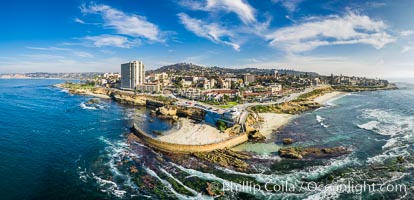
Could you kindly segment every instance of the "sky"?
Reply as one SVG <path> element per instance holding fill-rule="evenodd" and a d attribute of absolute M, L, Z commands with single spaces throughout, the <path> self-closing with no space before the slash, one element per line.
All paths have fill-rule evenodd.
<path fill-rule="evenodd" d="M 206 66 L 214 66 L 234 68 L 251 67 L 278 69 L 291 69 L 316 72 L 327 75 L 336 74 L 364 76 L 382 78 L 414 77 L 414 11 L 414 0 L 380 0 L 374 1 L 352 0 L 172 0 L 67 0 L 63 1 L 49 0 L 3 0 L 0 7 L 0 73 L 47 72 L 113 72 L 120 71 L 120 64 L 135 60 L 142 60 L 148 69 L 155 69 L 165 65 L 181 62 L 186 62 Z"/>

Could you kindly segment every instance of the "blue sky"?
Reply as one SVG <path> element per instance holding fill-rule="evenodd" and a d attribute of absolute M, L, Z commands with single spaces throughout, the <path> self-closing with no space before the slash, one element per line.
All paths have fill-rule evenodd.
<path fill-rule="evenodd" d="M 350 0 L 346 1 L 338 0 L 327 1 L 317 0 L 119 0 L 107 0 L 87 1 L 81 0 L 63 1 L 41 0 L 10 0 L 2 2 L 0 9 L 1 25 L 0 44 L 0 73 L 31 72 L 62 72 L 119 71 L 120 64 L 132 60 L 142 60 L 149 69 L 179 62 L 188 62 L 208 66 L 235 67 L 286 68 L 330 74 L 362 75 L 373 77 L 414 77 L 414 24 L 412 20 L 414 16 L 414 0 L 384 0 L 372 1 Z"/>

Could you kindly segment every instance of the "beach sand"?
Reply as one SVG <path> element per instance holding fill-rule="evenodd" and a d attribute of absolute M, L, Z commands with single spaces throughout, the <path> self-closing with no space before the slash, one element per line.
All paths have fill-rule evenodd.
<path fill-rule="evenodd" d="M 262 134 L 263 135 L 267 138 L 271 138 L 273 131 L 288 123 L 293 117 L 293 115 L 287 114 L 266 113 L 260 113 L 259 116 L 262 117 L 264 121 L 261 124 L 259 129 Z"/>
<path fill-rule="evenodd" d="M 259 116 L 263 118 L 263 122 L 261 124 L 259 128 L 261 134 L 265 136 L 268 139 L 272 138 L 273 134 L 273 130 L 276 130 L 285 125 L 295 116 L 293 115 L 288 114 L 266 113 L 260 113 Z M 252 143 L 249 142 L 242 144 L 232 148 L 232 150 L 239 151 L 243 151 L 254 152 L 260 155 L 270 155 L 275 152 L 279 150 L 280 146 L 273 143 Z"/>
<path fill-rule="evenodd" d="M 229 138 L 227 134 L 220 132 L 217 128 L 207 124 L 197 123 L 193 123 L 192 120 L 183 117 L 180 121 L 180 128 L 171 130 L 167 132 L 165 136 L 158 137 L 159 140 L 167 142 L 180 144 L 199 145 L 215 143 L 223 141 Z"/>
<path fill-rule="evenodd" d="M 343 92 L 334 91 L 334 92 L 327 93 L 321 96 L 314 99 L 314 101 L 322 105 L 327 105 L 330 100 L 344 95 L 347 93 Z"/>

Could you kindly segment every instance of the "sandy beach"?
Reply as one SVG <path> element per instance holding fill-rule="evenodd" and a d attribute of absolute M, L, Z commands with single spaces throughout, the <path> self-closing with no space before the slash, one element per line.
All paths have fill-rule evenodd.
<path fill-rule="evenodd" d="M 263 118 L 264 121 L 263 122 L 260 126 L 260 132 L 267 138 L 271 138 L 273 131 L 288 123 L 293 117 L 293 115 L 287 114 L 266 113 L 265 113 L 260 113 L 259 116 Z"/>
<path fill-rule="evenodd" d="M 175 129 L 168 131 L 167 135 L 162 136 L 158 138 L 159 140 L 172 143 L 182 144 L 199 145 L 215 143 L 223 141 L 229 138 L 227 134 L 220 132 L 217 128 L 210 125 L 206 124 L 199 123 L 195 124 L 190 119 L 182 118 L 180 121 L 180 126 L 179 130 Z"/>
<path fill-rule="evenodd" d="M 327 93 L 321 96 L 314 99 L 314 101 L 322 105 L 327 105 L 330 100 L 334 98 L 339 97 L 346 94 L 345 92 L 341 92 L 335 91 L 333 92 Z"/>

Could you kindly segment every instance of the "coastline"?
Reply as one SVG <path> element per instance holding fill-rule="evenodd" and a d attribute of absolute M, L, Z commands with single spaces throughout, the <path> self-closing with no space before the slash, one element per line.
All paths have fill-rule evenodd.
<path fill-rule="evenodd" d="M 278 129 L 287 124 L 296 116 L 298 116 L 301 114 L 295 115 L 290 114 L 268 113 L 259 113 L 259 116 L 264 119 L 259 128 L 260 132 L 267 138 L 271 138 L 272 136 L 273 131 Z M 322 96 L 316 97 L 313 101 L 324 106 L 328 105 L 330 101 L 337 99 L 349 93 L 345 92 L 337 91 L 333 91 L 323 94 Z"/>
<path fill-rule="evenodd" d="M 110 99 L 111 97 L 105 94 L 100 94 L 93 92 L 89 90 L 82 90 L 78 89 L 77 88 L 76 93 L 69 90 L 71 89 L 64 87 L 63 83 L 59 83 L 59 84 L 52 85 L 55 87 L 68 91 L 69 93 L 83 95 L 91 96 L 104 99 Z"/>
<path fill-rule="evenodd" d="M 88 91 L 83 92 L 85 93 L 81 93 L 81 95 L 93 96 L 94 97 L 105 99 L 111 99 L 111 97 L 107 95 L 103 94 L 99 94 Z"/>
<path fill-rule="evenodd" d="M 264 120 L 260 123 L 259 132 L 268 139 L 274 139 L 275 135 L 277 137 L 274 131 L 275 131 L 290 123 L 294 118 L 302 114 L 291 114 L 269 113 L 259 113 L 259 116 Z M 253 143 L 247 142 L 232 148 L 232 150 L 239 151 L 244 151 L 253 152 L 258 154 L 262 156 L 268 156 L 282 148 L 284 146 L 277 145 L 273 143 L 264 142 L 266 143 Z M 312 100 L 323 106 L 327 106 L 330 101 L 337 99 L 349 93 L 347 92 L 333 91 L 324 94 Z"/>
<path fill-rule="evenodd" d="M 259 115 L 263 120 L 260 125 L 259 130 L 263 136 L 265 136 L 267 139 L 272 138 L 274 130 L 276 130 L 289 123 L 294 117 L 294 115 L 288 114 L 267 113 L 260 113 Z"/>
<path fill-rule="evenodd" d="M 335 91 L 331 92 L 330 92 L 323 95 L 315 98 L 314 101 L 322 105 L 328 105 L 329 101 L 333 100 L 334 99 L 339 98 L 348 94 L 347 92 Z"/>

